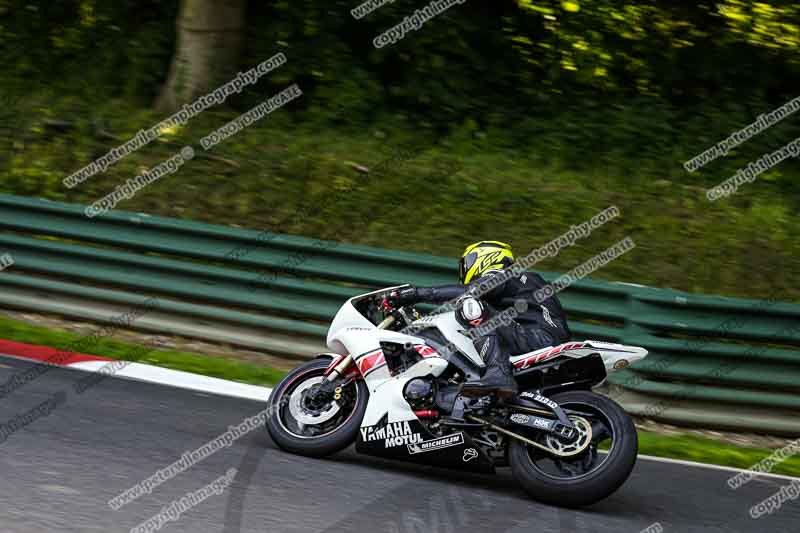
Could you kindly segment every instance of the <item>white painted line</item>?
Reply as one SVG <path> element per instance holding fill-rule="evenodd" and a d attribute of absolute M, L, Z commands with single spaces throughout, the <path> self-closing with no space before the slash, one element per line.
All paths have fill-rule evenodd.
<path fill-rule="evenodd" d="M 137 363 L 128 363 L 125 367 L 110 373 L 109 377 L 142 381 L 215 394 L 252 400 L 266 402 L 272 390 L 271 388 L 210 377 L 192 373 Z M 0 356 L 24 361 L 33 362 L 59 368 L 72 369 L 95 373 L 116 360 L 79 362 L 68 365 L 56 365 L 19 356 L 0 354 Z"/>
<path fill-rule="evenodd" d="M 640 454 L 638 458 L 652 461 L 675 464 L 684 466 L 699 467 L 710 469 L 720 470 L 738 473 L 747 472 L 752 473 L 754 477 L 764 477 L 776 479 L 780 479 L 792 481 L 800 479 L 800 478 L 791 476 L 778 474 L 757 472 L 746 469 L 717 465 L 681 460 L 660 457 Z"/>
<path fill-rule="evenodd" d="M 271 388 L 232 381 L 181 371 L 137 363 L 128 363 L 130 364 L 108 376 L 112 377 L 136 380 L 172 386 L 192 390 L 228 396 L 266 402 L 272 390 Z M 110 362 L 98 361 L 89 361 L 72 364 L 66 367 L 95 373 Z"/>

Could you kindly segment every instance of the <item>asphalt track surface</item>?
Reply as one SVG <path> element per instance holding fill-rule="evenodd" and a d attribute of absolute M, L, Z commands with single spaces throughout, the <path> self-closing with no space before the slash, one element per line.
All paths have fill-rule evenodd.
<path fill-rule="evenodd" d="M 197 533 L 294 532 L 423 533 L 489 532 L 496 533 L 546 532 L 639 532 L 658 521 L 665 532 L 800 532 L 800 501 L 788 501 L 776 512 L 754 521 L 748 514 L 750 507 L 779 490 L 787 481 L 761 477 L 734 491 L 725 486 L 731 472 L 641 460 L 624 487 L 605 501 L 580 511 L 558 509 L 532 501 L 518 488 L 508 469 L 500 469 L 497 476 L 481 476 L 362 457 L 350 449 L 324 461 L 290 455 L 277 449 L 264 430 L 253 432 L 115 512 L 106 504 L 111 498 L 219 435 L 265 407 L 259 402 L 216 396 L 141 382 L 109 378 L 78 396 L 72 385 L 88 373 L 55 368 L 0 399 L 0 425 L 64 391 L 67 401 L 0 442 L 0 532 L 23 533 L 59 532 L 127 532 L 185 494 L 207 485 L 232 467 L 239 470 L 232 485 L 184 513 L 179 520 L 165 524 L 159 531 Z M 0 385 L 32 364 L 28 362 L 0 357 Z"/>

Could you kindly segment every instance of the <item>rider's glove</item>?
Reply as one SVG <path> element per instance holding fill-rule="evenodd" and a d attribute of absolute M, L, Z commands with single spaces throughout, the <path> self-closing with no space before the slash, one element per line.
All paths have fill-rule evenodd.
<path fill-rule="evenodd" d="M 390 293 L 387 299 L 395 308 L 416 303 L 418 300 L 417 288 L 412 286 L 397 290 Z"/>

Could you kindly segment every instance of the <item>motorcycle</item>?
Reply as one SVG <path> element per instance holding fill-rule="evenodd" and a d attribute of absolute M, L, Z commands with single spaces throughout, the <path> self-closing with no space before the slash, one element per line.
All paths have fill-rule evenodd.
<path fill-rule="evenodd" d="M 479 378 L 484 364 L 469 335 L 456 320 L 453 310 L 423 316 L 412 306 L 393 308 L 386 296 L 408 285 L 375 291 L 349 299 L 334 316 L 326 342 L 332 353 L 325 353 L 293 370 L 271 391 L 266 426 L 275 443 L 286 452 L 320 458 L 342 450 L 354 442 L 357 453 L 483 473 L 493 473 L 497 467 L 509 466 L 516 480 L 531 497 L 545 503 L 567 507 L 586 506 L 608 497 L 626 481 L 636 462 L 638 447 L 637 432 L 631 419 L 616 402 L 591 390 L 605 381 L 608 373 L 624 368 L 648 355 L 644 348 L 591 340 L 571 342 L 510 357 L 520 392 L 498 403 L 490 396 L 477 397 L 461 395 L 463 382 Z"/>

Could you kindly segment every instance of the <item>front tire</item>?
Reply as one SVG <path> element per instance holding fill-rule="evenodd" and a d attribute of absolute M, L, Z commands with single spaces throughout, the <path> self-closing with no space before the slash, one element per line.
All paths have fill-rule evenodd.
<path fill-rule="evenodd" d="M 635 464 L 638 451 L 638 437 L 632 420 L 617 403 L 606 397 L 587 391 L 570 391 L 554 395 L 552 399 L 564 408 L 593 414 L 592 420 L 593 442 L 586 450 L 574 458 L 555 460 L 545 452 L 513 438 L 509 444 L 509 462 L 514 476 L 528 494 L 538 501 L 564 507 L 578 507 L 593 504 L 611 495 L 627 480 Z M 598 453 L 598 444 L 606 441 L 612 439 L 606 454 Z"/>
<path fill-rule="evenodd" d="M 296 454 L 313 457 L 324 457 L 340 451 L 350 445 L 357 437 L 359 428 L 367 407 L 368 390 L 363 380 L 356 380 L 342 390 L 341 400 L 332 400 L 322 407 L 309 405 L 308 394 L 323 378 L 330 361 L 327 357 L 313 360 L 298 367 L 288 374 L 273 390 L 268 402 L 268 416 L 266 426 L 272 438 L 281 449 Z"/>

